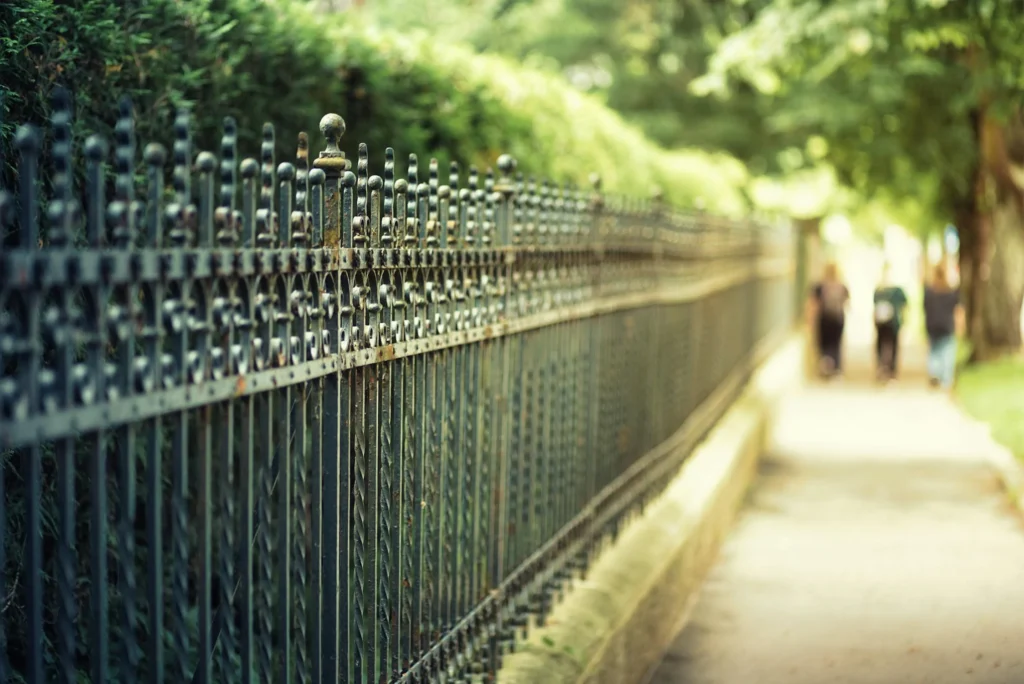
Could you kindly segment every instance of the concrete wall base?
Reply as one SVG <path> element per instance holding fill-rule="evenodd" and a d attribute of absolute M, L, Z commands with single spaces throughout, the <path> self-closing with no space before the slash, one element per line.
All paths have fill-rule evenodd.
<path fill-rule="evenodd" d="M 754 478 L 774 406 L 781 394 L 803 381 L 804 338 L 794 334 L 754 374 L 746 389 L 692 454 L 671 483 L 593 564 L 585 580 L 578 581 L 562 603 L 556 606 L 544 627 L 532 631 L 529 638 L 515 653 L 506 656 L 497 680 L 502 684 L 627 684 L 643 682 L 659 661 L 689 614 L 700 586 Z"/>

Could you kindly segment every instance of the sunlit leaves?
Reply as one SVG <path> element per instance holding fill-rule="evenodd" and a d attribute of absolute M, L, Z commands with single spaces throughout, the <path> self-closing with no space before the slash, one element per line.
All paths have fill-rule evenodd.
<path fill-rule="evenodd" d="M 1024 23 L 1020 22 L 1019 5 L 995 0 L 805 0 L 766 0 L 745 26 L 725 38 L 708 63 L 708 71 L 691 88 L 699 95 L 721 94 L 753 80 L 760 69 L 774 69 L 783 81 L 769 101 L 768 128 L 780 134 L 819 135 L 828 142 L 827 162 L 835 165 L 843 180 L 870 194 L 888 192 L 914 194 L 924 176 L 947 190 L 932 196 L 937 212 L 950 209 L 945 203 L 959 192 L 970 192 L 967 179 L 977 154 L 969 113 L 983 101 L 991 103 L 991 114 L 1014 112 L 1024 99 Z"/>
<path fill-rule="evenodd" d="M 665 52 L 658 56 L 658 64 L 660 69 L 667 74 L 674 74 L 678 73 L 682 65 L 682 62 L 679 56 L 673 53 Z"/>
<path fill-rule="evenodd" d="M 808 138 L 806 148 L 808 157 L 816 161 L 821 161 L 827 156 L 829 148 L 828 142 L 823 136 L 817 135 L 813 135 Z"/>
<path fill-rule="evenodd" d="M 972 41 L 972 33 L 970 25 L 965 21 L 946 23 L 921 29 L 908 29 L 904 35 L 904 44 L 907 49 L 924 52 L 934 51 L 945 45 L 964 50 Z"/>
<path fill-rule="evenodd" d="M 858 56 L 862 56 L 866 55 L 873 45 L 874 40 L 870 32 L 862 27 L 857 27 L 850 30 L 847 35 L 846 45 L 848 50 L 854 55 Z"/>

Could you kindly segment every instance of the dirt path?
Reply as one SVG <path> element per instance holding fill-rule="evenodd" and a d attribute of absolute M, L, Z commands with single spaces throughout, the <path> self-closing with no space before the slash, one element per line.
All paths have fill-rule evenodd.
<path fill-rule="evenodd" d="M 808 388 L 788 399 L 780 409 L 772 447 L 762 466 L 762 476 L 705 587 L 689 624 L 672 647 L 653 680 L 654 684 L 1015 684 L 1024 683 L 1024 524 L 1008 507 L 993 472 L 972 447 L 978 429 L 963 419 L 947 399 L 909 383 L 881 389 L 850 384 Z"/>

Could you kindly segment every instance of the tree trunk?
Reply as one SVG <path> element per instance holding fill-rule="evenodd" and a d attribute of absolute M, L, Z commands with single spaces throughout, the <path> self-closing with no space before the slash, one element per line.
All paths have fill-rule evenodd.
<path fill-rule="evenodd" d="M 979 255 L 979 268 L 971 277 L 976 279 L 977 292 L 974 336 L 973 336 L 975 360 L 986 360 L 1017 352 L 1021 346 L 1021 309 L 1024 302 L 1024 214 L 1016 200 L 1002 200 L 991 209 L 988 217 L 990 238 L 985 252 Z"/>
<path fill-rule="evenodd" d="M 974 119 L 979 149 L 979 163 L 975 172 L 974 195 L 965 207 L 963 238 L 961 242 L 961 290 L 967 315 L 969 337 L 974 347 L 972 360 L 983 361 L 1019 351 L 1021 344 L 1021 308 L 1024 301 L 1024 197 L 1014 177 L 1014 168 L 1018 163 L 1015 142 L 1023 130 L 1019 116 L 1006 127 L 996 121 L 982 108 Z"/>

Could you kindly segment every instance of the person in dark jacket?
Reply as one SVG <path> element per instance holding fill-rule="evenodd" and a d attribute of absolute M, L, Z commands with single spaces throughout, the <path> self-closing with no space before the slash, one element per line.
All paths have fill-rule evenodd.
<path fill-rule="evenodd" d="M 958 289 L 951 286 L 945 264 L 941 263 L 934 267 L 931 282 L 926 285 L 924 291 L 924 309 L 926 330 L 929 343 L 928 370 L 930 382 L 933 387 L 940 387 L 948 391 L 952 389 L 954 383 L 957 357 L 957 336 L 963 333 L 965 320 Z"/>
<path fill-rule="evenodd" d="M 890 281 L 889 264 L 884 264 L 882 278 L 874 293 L 874 319 L 876 330 L 876 358 L 878 379 L 883 381 L 895 378 L 897 374 L 899 345 L 899 337 L 904 311 L 908 301 L 904 290 Z"/>
<path fill-rule="evenodd" d="M 842 374 L 841 348 L 845 324 L 845 314 L 850 298 L 849 291 L 839 278 L 837 266 L 834 262 L 829 262 L 825 267 L 822 280 L 813 287 L 810 304 L 810 315 L 816 329 L 819 360 L 819 371 L 822 377 L 829 378 Z"/>

